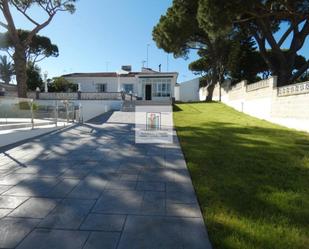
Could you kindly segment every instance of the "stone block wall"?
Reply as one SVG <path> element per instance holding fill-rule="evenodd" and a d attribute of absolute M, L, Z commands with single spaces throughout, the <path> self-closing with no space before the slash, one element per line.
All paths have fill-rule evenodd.
<path fill-rule="evenodd" d="M 271 77 L 271 78 L 248 85 L 246 81 L 243 81 L 233 86 L 230 85 L 230 81 L 226 81 L 222 86 L 221 91 L 221 101 L 237 110 L 258 118 L 264 119 L 269 121 L 292 128 L 309 132 L 309 82 L 305 82 L 282 87 L 277 87 L 277 77 Z M 217 85 L 214 92 L 214 100 L 219 100 L 219 85 Z"/>

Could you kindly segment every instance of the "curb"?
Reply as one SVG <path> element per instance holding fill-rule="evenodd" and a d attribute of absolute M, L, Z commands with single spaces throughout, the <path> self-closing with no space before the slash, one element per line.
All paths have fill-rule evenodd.
<path fill-rule="evenodd" d="M 56 130 L 55 130 L 42 134 L 30 138 L 24 139 L 22 140 L 8 145 L 0 146 L 0 153 L 3 153 L 11 149 L 19 146 L 28 142 L 38 139 L 42 137 L 49 136 L 53 134 L 56 134 L 65 131 L 67 129 L 78 126 L 78 124 L 73 124 L 67 127 L 63 127 Z"/>

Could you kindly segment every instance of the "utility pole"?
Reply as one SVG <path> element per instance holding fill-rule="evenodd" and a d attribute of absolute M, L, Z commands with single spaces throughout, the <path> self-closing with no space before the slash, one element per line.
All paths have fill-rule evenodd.
<path fill-rule="evenodd" d="M 106 61 L 106 72 L 110 71 L 109 70 L 109 66 L 110 62 L 108 61 Z"/>
<path fill-rule="evenodd" d="M 169 70 L 169 54 L 167 52 L 167 73 Z"/>
<path fill-rule="evenodd" d="M 146 67 L 145 66 L 146 61 L 144 59 L 142 62 L 142 68 Z"/>
<path fill-rule="evenodd" d="M 149 50 L 150 44 L 147 44 L 147 65 L 146 63 L 147 67 L 148 69 L 149 67 Z"/>

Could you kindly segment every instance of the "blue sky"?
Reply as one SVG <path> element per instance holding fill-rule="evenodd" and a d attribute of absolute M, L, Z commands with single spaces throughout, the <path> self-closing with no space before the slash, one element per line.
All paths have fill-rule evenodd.
<path fill-rule="evenodd" d="M 109 71 L 117 71 L 123 65 L 132 65 L 135 71 L 140 70 L 143 60 L 146 60 L 147 48 L 147 44 L 150 44 L 149 49 L 149 68 L 158 69 L 158 65 L 162 63 L 162 70 L 167 71 L 167 54 L 163 51 L 158 49 L 152 39 L 152 30 L 154 25 L 156 25 L 161 15 L 165 13 L 167 8 L 172 5 L 172 0 L 79 0 L 76 5 L 76 12 L 72 15 L 68 13 L 59 13 L 48 27 L 42 30 L 40 34 L 45 35 L 51 38 L 52 42 L 58 45 L 60 52 L 59 58 L 48 58 L 39 64 L 43 72 L 48 71 L 48 77 L 58 76 L 65 73 L 77 72 L 84 72 Z M 188 70 L 188 64 L 198 57 L 192 52 L 188 60 L 181 59 L 174 59 L 172 55 L 169 55 L 169 71 L 175 71 L 179 72 L 179 82 L 191 79 L 197 76 Z M 16 20 L 16 25 L 24 29 L 30 29 L 31 27 L 18 13 L 14 12 L 14 17 Z M 308 38 L 306 45 L 301 52 L 304 55 L 309 55 Z M 32 14 L 39 18 L 43 15 L 35 9 Z"/>
<path fill-rule="evenodd" d="M 162 71 L 167 71 L 167 54 L 162 50 L 158 49 L 152 39 L 152 31 L 153 27 L 158 21 L 160 17 L 172 3 L 173 0 L 79 0 L 76 5 L 76 12 L 72 15 L 68 13 L 59 13 L 48 27 L 41 31 L 40 34 L 50 37 L 53 42 L 58 45 L 60 52 L 59 58 L 47 58 L 39 64 L 43 72 L 48 71 L 48 77 L 51 77 L 73 72 L 81 72 L 110 71 L 116 71 L 120 69 L 121 65 L 132 65 L 134 70 L 139 71 L 142 66 L 142 61 L 147 59 L 147 44 L 150 44 L 149 49 L 149 68 L 158 69 L 158 65 L 162 63 Z M 172 55 L 169 55 L 169 71 L 175 71 L 179 72 L 179 82 L 197 77 L 188 70 L 188 63 L 196 57 L 192 56 L 189 60 L 179 59 L 174 59 Z M 30 28 L 26 21 L 15 12 L 13 17 L 17 18 L 16 26 L 24 28 Z M 39 12 L 36 9 L 33 14 L 39 16 Z"/>

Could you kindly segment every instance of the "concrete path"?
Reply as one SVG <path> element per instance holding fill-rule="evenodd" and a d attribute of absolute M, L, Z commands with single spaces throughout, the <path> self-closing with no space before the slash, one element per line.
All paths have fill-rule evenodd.
<path fill-rule="evenodd" d="M 69 128 L 57 134 L 43 137 L 0 154 L 0 248 L 37 249 L 107 249 L 111 248 L 128 249 L 177 249 L 182 248 L 199 249 L 211 249 L 200 211 L 182 153 L 176 138 L 175 143 L 170 145 L 146 144 L 134 144 L 134 113 L 123 113 L 117 112 L 111 115 L 104 115 L 83 126 Z"/>

